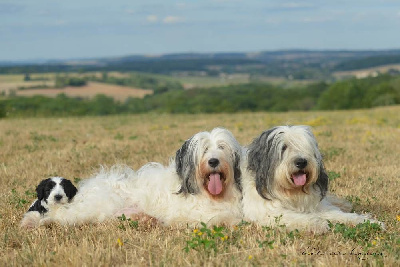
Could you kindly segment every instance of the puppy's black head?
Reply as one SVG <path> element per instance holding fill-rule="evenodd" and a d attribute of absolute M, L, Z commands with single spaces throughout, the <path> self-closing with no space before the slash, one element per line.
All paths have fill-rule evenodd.
<path fill-rule="evenodd" d="M 51 178 L 47 178 L 49 179 L 42 180 L 39 184 L 36 189 L 37 195 L 37 197 L 39 201 L 43 200 L 47 203 L 47 199 L 51 191 L 54 187 L 56 184 Z"/>
<path fill-rule="evenodd" d="M 77 192 L 77 188 L 73 185 L 71 181 L 67 179 L 62 179 L 61 184 L 61 185 L 63 188 L 65 193 L 68 198 L 69 201 L 75 196 Z"/>

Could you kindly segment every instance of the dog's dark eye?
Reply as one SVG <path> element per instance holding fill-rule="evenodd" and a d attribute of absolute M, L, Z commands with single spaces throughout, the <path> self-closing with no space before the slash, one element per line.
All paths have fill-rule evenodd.
<path fill-rule="evenodd" d="M 223 150 L 226 148 L 222 145 L 218 145 L 218 149 Z"/>
<path fill-rule="evenodd" d="M 285 152 L 286 148 L 287 150 L 287 145 L 283 145 L 282 148 L 282 153 Z"/>
<path fill-rule="evenodd" d="M 208 148 L 207 146 L 204 150 L 203 154 L 206 154 L 208 152 Z"/>

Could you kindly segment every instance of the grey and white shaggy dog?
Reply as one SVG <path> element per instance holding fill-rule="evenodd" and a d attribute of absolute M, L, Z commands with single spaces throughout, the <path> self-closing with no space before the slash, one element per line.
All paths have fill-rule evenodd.
<path fill-rule="evenodd" d="M 327 196 L 329 179 L 324 167 L 322 157 L 318 147 L 317 142 L 309 127 L 305 126 L 278 126 L 264 132 L 251 143 L 245 150 L 245 158 L 242 162 L 242 173 L 243 207 L 244 219 L 264 225 L 272 225 L 281 224 L 286 225 L 288 230 L 294 229 L 305 230 L 321 234 L 329 229 L 328 221 L 354 224 L 358 224 L 368 220 L 372 222 L 377 222 L 367 215 L 345 212 L 348 210 L 347 203 L 331 195 Z"/>
<path fill-rule="evenodd" d="M 201 132 L 188 139 L 176 153 L 175 157 L 167 167 L 157 163 L 149 163 L 140 168 L 137 172 L 126 166 L 115 166 L 109 169 L 103 169 L 92 177 L 81 182 L 78 192 L 71 203 L 67 203 L 55 209 L 49 210 L 44 218 L 40 220 L 39 225 L 43 225 L 53 222 L 69 225 L 100 222 L 124 214 L 128 216 L 135 216 L 142 214 L 155 219 L 163 225 L 190 224 L 197 224 L 204 222 L 211 224 L 223 223 L 230 224 L 238 223 L 242 219 L 240 181 L 240 159 L 242 148 L 230 131 L 222 128 L 216 128 L 209 132 Z"/>
<path fill-rule="evenodd" d="M 21 227 L 28 228 L 36 226 L 49 210 L 49 209 L 53 209 L 60 205 L 62 205 L 70 202 L 76 194 L 77 190 L 71 181 L 62 177 L 50 177 L 50 178 L 42 180 L 36 188 L 37 198 L 31 205 L 27 212 L 24 216 L 21 222 Z"/>

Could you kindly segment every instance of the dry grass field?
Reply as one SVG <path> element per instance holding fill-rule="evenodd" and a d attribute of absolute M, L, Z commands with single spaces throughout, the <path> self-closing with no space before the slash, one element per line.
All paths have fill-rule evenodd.
<path fill-rule="evenodd" d="M 321 266 L 400 266 L 400 239 L 399 235 L 400 217 L 400 106 L 367 110 L 324 112 L 256 113 L 191 115 L 157 115 L 153 114 L 103 117 L 71 118 L 42 118 L 0 120 L 0 235 L 0 266 L 108 266 L 112 265 L 157 266 Z M 242 144 L 246 144 L 268 127 L 283 124 L 307 124 L 312 126 L 325 158 L 325 164 L 331 179 L 330 188 L 334 193 L 351 201 L 356 212 L 370 212 L 386 224 L 386 231 L 380 231 L 367 225 L 357 228 L 335 225 L 327 234 L 317 235 L 301 232 L 286 232 L 283 227 L 272 229 L 244 223 L 233 228 L 213 229 L 222 233 L 223 238 L 212 232 L 200 235 L 210 229 L 152 227 L 118 219 L 100 224 L 71 227 L 52 225 L 28 231 L 19 229 L 19 222 L 35 197 L 34 190 L 39 181 L 50 176 L 59 175 L 75 181 L 89 177 L 101 165 L 126 164 L 136 169 L 150 160 L 166 164 L 185 140 L 197 132 L 220 126 L 230 129 Z M 203 242 L 211 247 L 195 246 L 196 242 Z"/>

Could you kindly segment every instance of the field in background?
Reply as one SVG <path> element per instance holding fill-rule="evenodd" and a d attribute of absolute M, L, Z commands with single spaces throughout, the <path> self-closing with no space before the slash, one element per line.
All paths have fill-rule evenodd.
<path fill-rule="evenodd" d="M 7 95 L 14 94 L 18 96 L 26 96 L 41 95 L 53 97 L 60 93 L 64 93 L 68 96 L 73 97 L 87 97 L 91 98 L 98 94 L 104 94 L 119 100 L 124 100 L 128 97 L 142 97 L 148 94 L 152 94 L 151 90 L 101 83 L 90 82 L 88 85 L 79 87 L 55 88 L 55 81 L 56 73 L 30 73 L 31 81 L 24 81 L 24 74 L 0 74 L 0 93 Z M 268 83 L 286 88 L 297 86 L 302 86 L 314 82 L 313 80 L 290 80 L 286 78 L 256 75 L 252 76 L 246 73 L 226 74 L 222 74 L 218 76 L 212 76 L 187 73 L 184 72 L 180 74 L 169 75 L 153 74 L 146 73 L 147 76 L 168 81 L 177 81 L 181 83 L 185 89 L 200 88 L 205 88 L 257 82 Z M 103 72 L 86 72 L 84 73 L 69 73 L 68 77 L 80 77 L 91 76 L 101 78 Z M 127 78 L 130 76 L 131 72 L 123 72 L 112 71 L 106 72 L 108 77 Z M 29 89 L 29 87 L 41 87 L 47 87 L 42 89 L 40 88 Z M 18 90 L 22 87 L 26 88 L 23 90 Z M 65 76 L 64 73 L 59 75 Z"/>
<path fill-rule="evenodd" d="M 76 87 L 69 86 L 64 88 L 55 88 L 55 81 L 56 73 L 46 73 L 40 74 L 30 74 L 31 81 L 24 81 L 24 75 L 20 74 L 6 75 L 0 75 L 0 93 L 4 92 L 5 95 L 30 96 L 37 95 L 41 95 L 49 97 L 55 97 L 59 94 L 63 93 L 70 97 L 92 98 L 98 94 L 103 94 L 113 98 L 118 101 L 123 101 L 129 97 L 138 98 L 142 98 L 146 95 L 154 93 L 150 90 L 143 89 L 96 82 L 88 82 L 88 84 L 84 86 Z M 86 75 L 101 77 L 102 73 L 96 72 L 84 73 L 86 74 L 73 73 L 67 74 L 71 77 L 83 77 Z M 117 72 L 108 72 L 107 74 L 111 77 L 115 77 L 119 78 L 128 76 L 129 74 Z M 27 89 L 20 90 L 18 89 L 24 87 Z M 40 87 L 36 88 L 29 89 L 29 87 Z M 41 87 L 47 87 L 45 88 L 39 88 Z"/>
<path fill-rule="evenodd" d="M 398 266 L 400 262 L 399 214 L 400 178 L 399 154 L 400 148 L 400 106 L 394 107 L 352 111 L 326 112 L 250 113 L 202 115 L 142 115 L 76 118 L 14 119 L 0 120 L 0 193 L 2 197 L 0 204 L 0 265 L 72 265 L 76 266 L 121 265 L 210 265 L 214 266 L 275 265 L 378 266 Z M 272 126 L 284 124 L 306 124 L 312 126 L 325 158 L 325 164 L 331 178 L 330 191 L 353 202 L 355 212 L 369 212 L 386 223 L 387 232 L 363 232 L 354 238 L 343 230 L 322 235 L 289 233 L 259 227 L 251 224 L 223 230 L 228 238 L 217 242 L 218 253 L 211 250 L 184 251 L 188 241 L 193 240 L 193 228 L 173 228 L 151 227 L 140 224 L 136 227 L 131 227 L 125 222 L 117 220 L 96 225 L 86 225 L 79 227 L 65 227 L 54 225 L 29 231 L 21 231 L 18 226 L 20 220 L 34 198 L 34 189 L 40 180 L 55 175 L 60 175 L 75 181 L 89 177 L 101 165 L 111 166 L 116 163 L 124 163 L 136 169 L 147 162 L 154 161 L 165 164 L 186 139 L 198 132 L 220 126 L 230 129 L 242 144 L 247 144 L 264 130 Z"/>
<path fill-rule="evenodd" d="M 95 82 L 90 82 L 86 85 L 81 87 L 73 87 L 69 86 L 64 88 L 58 89 L 57 88 L 51 89 L 33 89 L 21 90 L 17 92 L 16 96 L 24 96 L 43 95 L 49 97 L 55 97 L 61 93 L 65 94 L 69 97 L 80 97 L 88 99 L 93 97 L 99 94 L 103 94 L 107 96 L 111 97 L 118 101 L 123 101 L 129 97 L 142 98 L 146 95 L 152 94 L 152 90 L 148 90 L 115 85 L 101 83 Z"/>
<path fill-rule="evenodd" d="M 333 73 L 332 75 L 336 78 L 341 79 L 351 77 L 361 78 L 365 78 L 369 76 L 376 76 L 380 73 L 387 73 L 391 71 L 395 71 L 399 72 L 400 70 L 400 64 L 393 64 L 389 65 L 385 65 L 381 66 L 362 69 L 345 71 L 338 71 Z"/>

